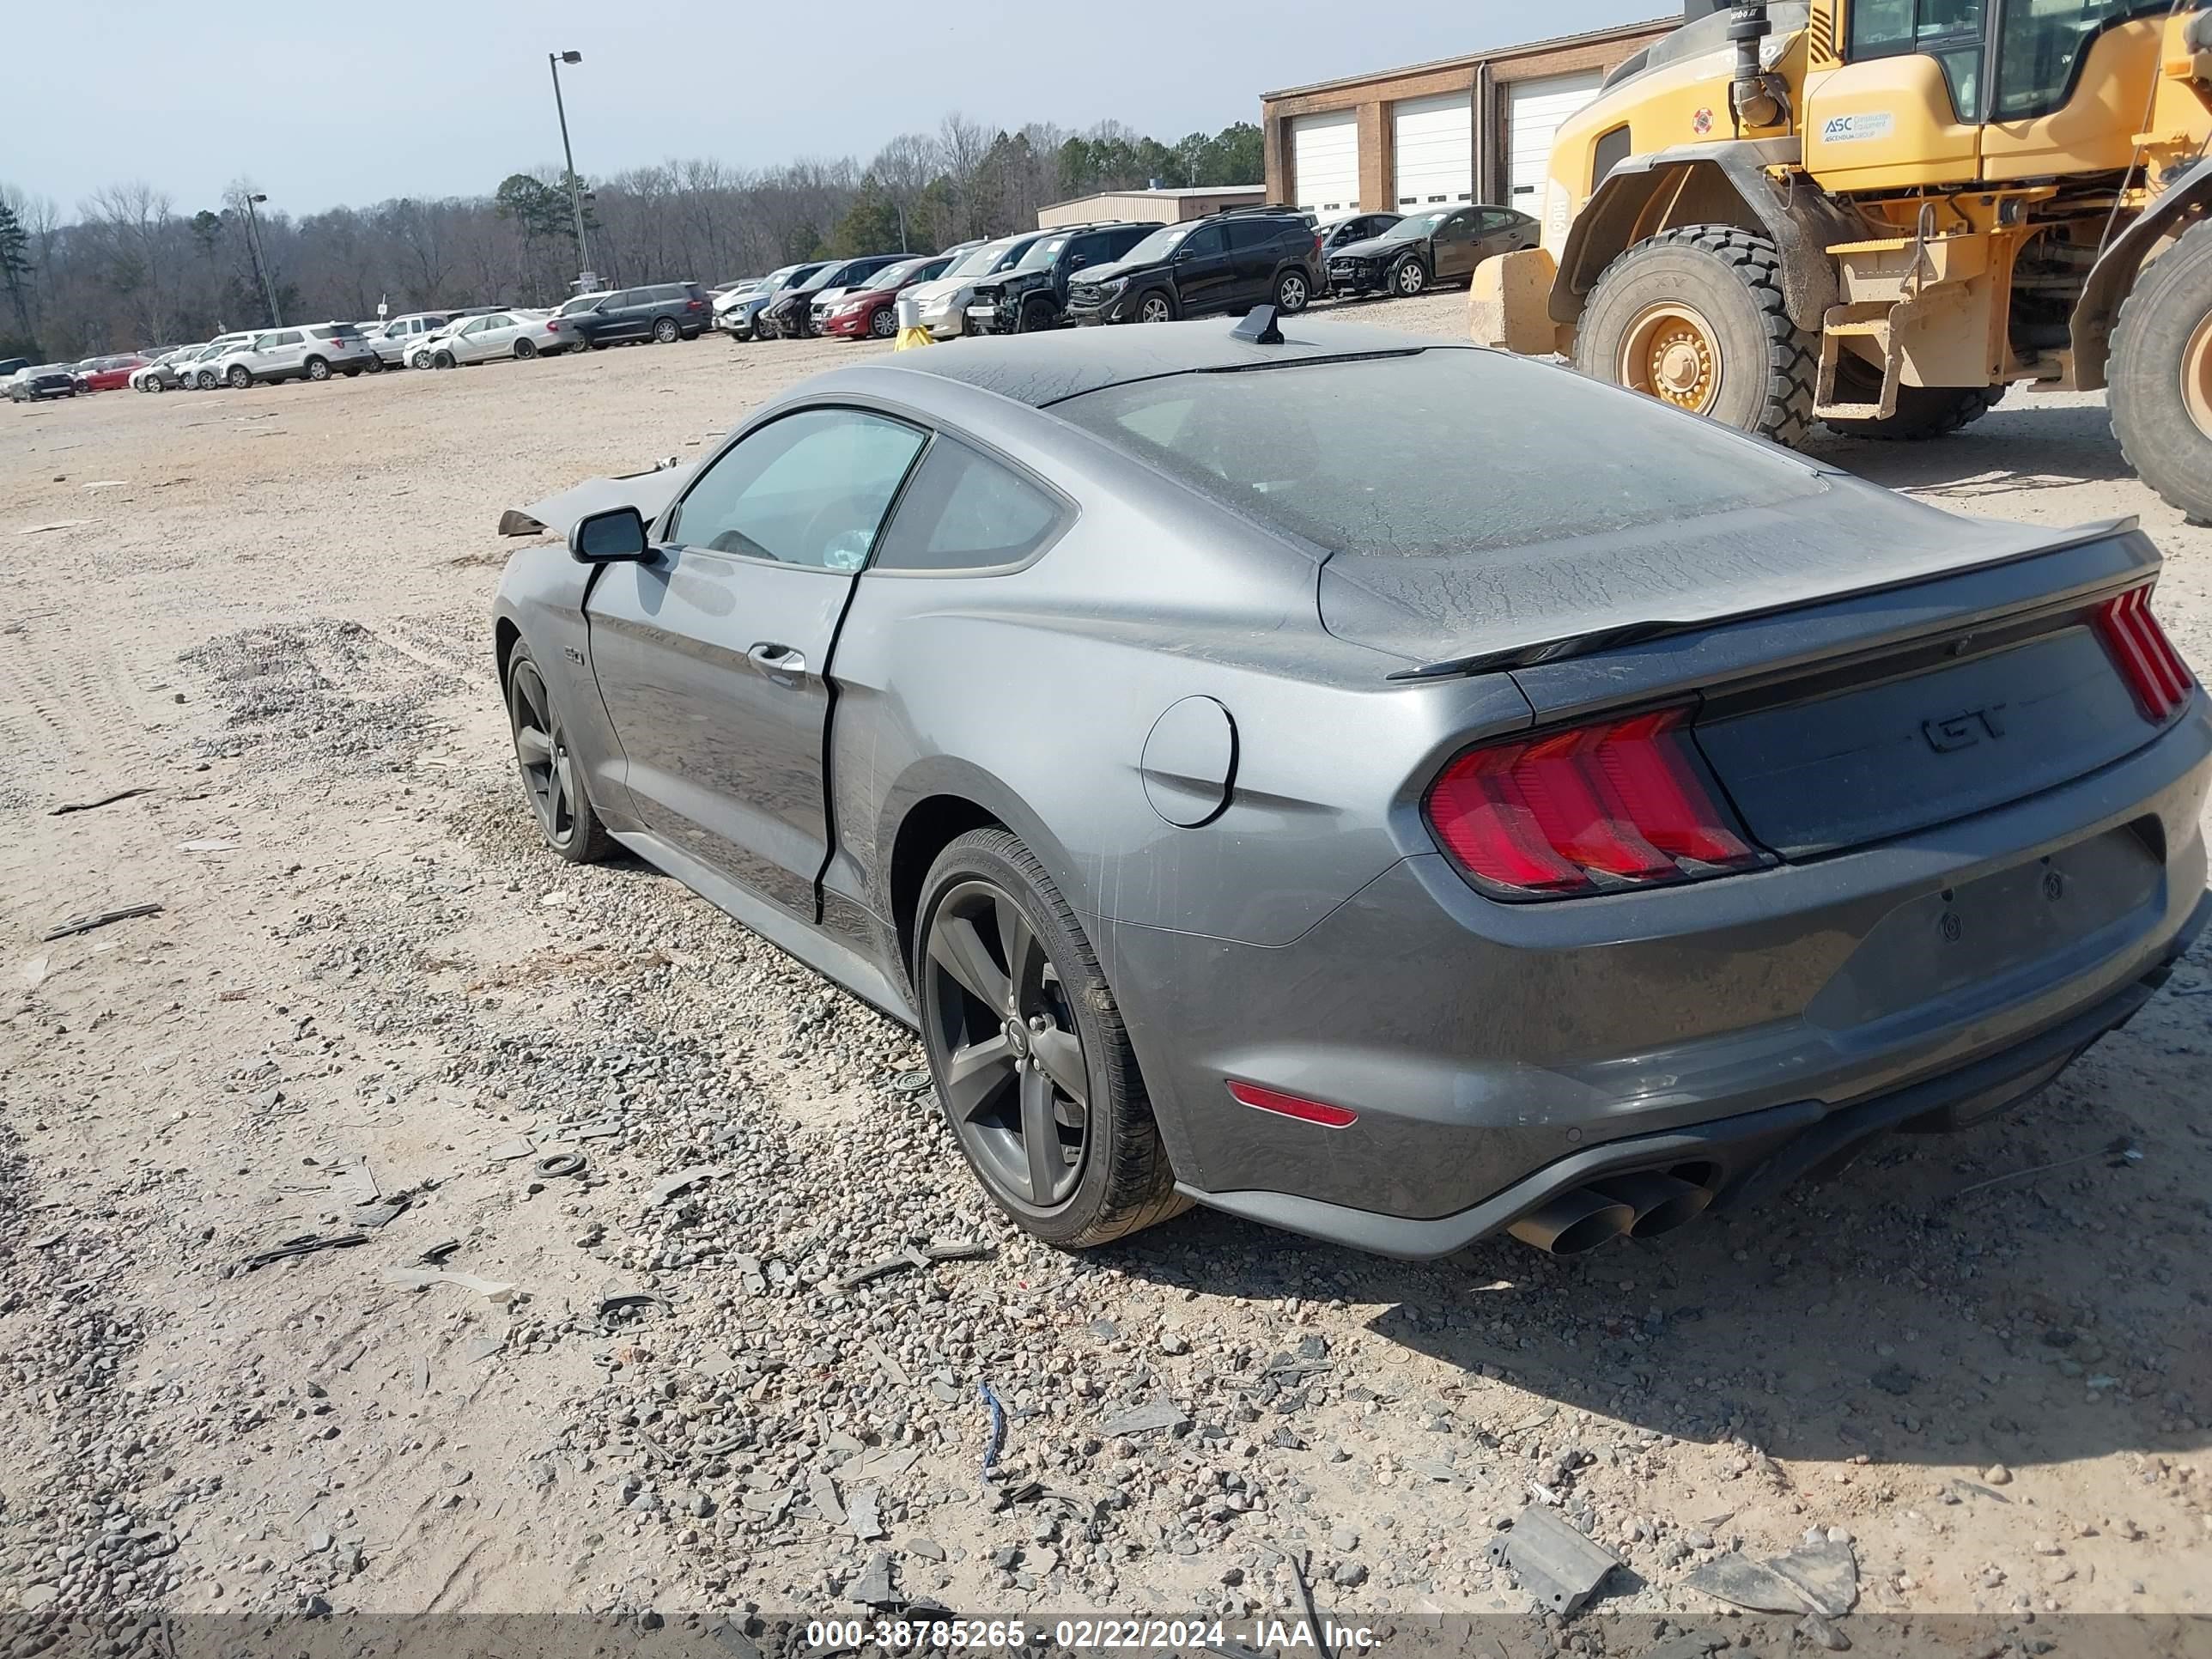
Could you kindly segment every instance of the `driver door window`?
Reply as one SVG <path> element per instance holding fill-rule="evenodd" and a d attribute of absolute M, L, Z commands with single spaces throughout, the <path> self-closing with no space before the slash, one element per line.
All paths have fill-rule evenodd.
<path fill-rule="evenodd" d="M 670 540 L 681 546 L 850 574 L 866 565 L 885 514 L 924 442 L 924 434 L 902 422 L 851 409 L 815 409 L 787 416 L 744 439 L 712 465 L 693 485 L 678 507 Z"/>

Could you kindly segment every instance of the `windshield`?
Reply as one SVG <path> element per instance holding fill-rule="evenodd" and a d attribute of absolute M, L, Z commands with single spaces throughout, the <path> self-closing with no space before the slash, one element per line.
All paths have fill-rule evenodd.
<path fill-rule="evenodd" d="M 1043 239 L 1033 245 L 1014 266 L 1017 270 L 1034 270 L 1048 268 L 1070 240 L 1066 235 Z"/>
<path fill-rule="evenodd" d="M 1085 393 L 1055 404 L 1053 411 L 1235 512 L 1325 550 L 1369 558 L 1431 559 L 1556 542 L 1817 494 L 1820 484 L 1802 460 L 1727 441 L 1648 400 L 1618 398 L 1571 373 L 1470 349 L 1439 349 L 1256 372 L 1171 374 Z M 1474 446 L 1485 456 L 1481 469 L 1454 463 Z M 1560 471 L 1559 456 L 1577 456 L 1571 478 Z"/>
<path fill-rule="evenodd" d="M 1166 259 L 1188 234 L 1191 228 L 1185 225 L 1166 226 L 1146 237 L 1121 256 L 1117 264 L 1143 264 Z"/>
<path fill-rule="evenodd" d="M 1003 261 L 1015 244 L 1011 239 L 988 244 L 975 250 L 946 273 L 950 279 L 989 275 L 1000 269 Z"/>
<path fill-rule="evenodd" d="M 2074 0 L 2073 3 L 2053 5 L 2046 0 L 2011 0 L 2002 7 L 1994 120 L 2015 120 L 2046 114 L 2063 106 L 2089 43 L 2109 25 L 2134 16 L 2164 15 L 2172 9 L 2172 0 Z"/>

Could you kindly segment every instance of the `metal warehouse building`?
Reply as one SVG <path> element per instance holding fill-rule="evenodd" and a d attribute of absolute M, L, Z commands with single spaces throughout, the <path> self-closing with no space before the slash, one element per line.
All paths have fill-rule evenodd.
<path fill-rule="evenodd" d="M 1678 16 L 1261 94 L 1267 199 L 1328 216 L 1352 211 L 1399 211 L 1479 200 L 1512 205 L 1538 216 L 1550 143 L 1558 126 L 1596 95 L 1605 73 L 1680 25 Z"/>

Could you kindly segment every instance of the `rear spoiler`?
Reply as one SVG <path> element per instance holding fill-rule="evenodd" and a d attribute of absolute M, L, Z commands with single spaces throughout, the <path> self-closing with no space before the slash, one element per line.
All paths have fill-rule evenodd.
<path fill-rule="evenodd" d="M 1648 619 L 1469 655 L 1439 659 L 1391 672 L 1387 678 L 1396 683 L 1465 677 L 1491 672 L 1528 668 L 1579 658 L 1684 634 L 1726 627 L 1808 607 L 1804 600 L 1697 619 Z M 2077 526 L 2052 541 L 1938 572 L 1837 589 L 1813 602 L 1819 607 L 1946 580 L 1967 572 L 2015 564 L 2137 532 L 2139 517 L 2130 515 Z"/>

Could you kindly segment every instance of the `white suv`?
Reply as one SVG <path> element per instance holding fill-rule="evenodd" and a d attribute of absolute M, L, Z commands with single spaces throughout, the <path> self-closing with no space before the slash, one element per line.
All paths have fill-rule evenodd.
<path fill-rule="evenodd" d="M 266 331 L 255 335 L 250 342 L 223 355 L 212 366 L 219 380 L 236 389 L 258 383 L 293 379 L 325 380 L 335 372 L 356 376 L 368 368 L 375 355 L 354 324 L 335 323 Z"/>

